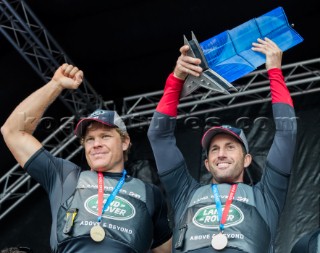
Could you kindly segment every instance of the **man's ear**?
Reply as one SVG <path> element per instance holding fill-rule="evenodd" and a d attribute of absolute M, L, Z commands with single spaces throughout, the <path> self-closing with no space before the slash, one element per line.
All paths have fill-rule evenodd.
<path fill-rule="evenodd" d="M 251 164 L 252 160 L 252 156 L 250 154 L 246 154 L 244 160 L 244 167 L 246 168 Z"/>
<path fill-rule="evenodd" d="M 209 165 L 207 157 L 204 161 L 204 164 L 208 172 L 210 172 Z"/>
<path fill-rule="evenodd" d="M 130 144 L 130 137 L 126 137 L 126 139 L 125 137 L 122 143 L 123 152 L 124 151 L 125 151 L 129 148 Z"/>

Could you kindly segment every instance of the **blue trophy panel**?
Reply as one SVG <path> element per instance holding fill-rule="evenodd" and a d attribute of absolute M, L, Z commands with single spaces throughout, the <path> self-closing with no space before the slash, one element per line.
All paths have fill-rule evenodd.
<path fill-rule="evenodd" d="M 261 65 L 265 63 L 265 56 L 258 52 L 254 52 L 252 49 L 252 42 L 256 42 L 258 38 L 263 38 L 267 37 L 275 42 L 283 52 L 303 41 L 303 39 L 289 24 L 282 6 L 275 9 L 257 18 L 252 19 L 230 30 L 225 31 L 209 39 L 199 43 L 209 67 L 223 77 L 229 82 L 232 82 L 251 72 Z"/>

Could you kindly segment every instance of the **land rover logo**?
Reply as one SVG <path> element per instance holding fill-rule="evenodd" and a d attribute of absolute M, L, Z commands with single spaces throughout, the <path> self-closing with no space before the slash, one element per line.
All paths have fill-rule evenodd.
<path fill-rule="evenodd" d="M 125 199 L 121 197 L 117 196 L 115 198 L 106 209 L 102 216 L 106 218 L 117 220 L 126 220 L 130 219 L 135 216 L 136 211 L 133 205 Z M 86 210 L 91 213 L 95 215 L 98 215 L 98 195 L 93 195 L 85 201 L 84 205 Z M 104 204 L 110 195 L 111 194 L 104 194 Z"/>
<path fill-rule="evenodd" d="M 193 223 L 197 226 L 203 228 L 211 228 L 218 229 L 219 227 L 218 213 L 215 205 L 211 205 L 199 209 L 195 214 L 193 218 Z M 236 225 L 242 222 L 244 218 L 244 216 L 241 210 L 237 207 L 231 204 L 230 208 L 225 225 L 225 227 L 228 227 Z M 222 210 L 224 209 L 224 205 L 222 205 Z"/>

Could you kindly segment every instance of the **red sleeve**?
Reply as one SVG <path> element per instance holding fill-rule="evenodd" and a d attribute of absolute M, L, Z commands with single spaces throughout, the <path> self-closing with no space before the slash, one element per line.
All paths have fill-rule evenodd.
<path fill-rule="evenodd" d="M 176 117 L 177 115 L 177 109 L 179 102 L 180 94 L 183 86 L 184 80 L 179 79 L 175 77 L 174 76 L 172 72 L 168 77 L 165 84 L 164 93 L 158 105 L 157 106 L 156 111 L 167 115 Z"/>
<path fill-rule="evenodd" d="M 283 75 L 281 69 L 275 68 L 268 70 L 268 74 L 269 76 L 271 93 L 272 103 L 283 103 L 288 104 L 293 107 L 293 102 L 288 89 L 285 83 Z"/>

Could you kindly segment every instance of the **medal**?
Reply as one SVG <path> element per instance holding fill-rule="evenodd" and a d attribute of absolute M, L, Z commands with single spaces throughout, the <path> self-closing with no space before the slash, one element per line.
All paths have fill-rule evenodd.
<path fill-rule="evenodd" d="M 102 215 L 107 208 L 115 198 L 118 193 L 125 182 L 126 171 L 124 168 L 122 175 L 121 179 L 120 179 L 108 198 L 103 207 L 102 209 L 102 207 L 104 195 L 104 177 L 102 172 L 98 172 L 98 225 L 92 227 L 90 231 L 90 235 L 93 240 L 97 242 L 101 242 L 105 237 L 106 233 L 104 229 L 100 226 L 101 218 L 102 220 Z"/>
<path fill-rule="evenodd" d="M 227 247 L 228 242 L 228 238 L 224 233 L 223 235 L 225 221 L 226 222 L 230 207 L 236 192 L 237 186 L 237 184 L 233 184 L 230 189 L 227 201 L 226 201 L 222 214 L 222 205 L 219 194 L 217 185 L 213 183 L 212 188 L 212 192 L 213 192 L 216 205 L 217 213 L 218 211 L 218 216 L 220 232 L 212 237 L 211 246 L 216 250 L 221 250 Z"/>
<path fill-rule="evenodd" d="M 93 226 L 90 231 L 90 235 L 93 240 L 97 242 L 101 242 L 105 237 L 105 230 L 99 225 L 95 225 L 97 226 Z"/>
<path fill-rule="evenodd" d="M 224 249 L 227 245 L 228 244 L 228 240 L 226 235 L 222 233 L 221 233 L 214 235 L 212 238 L 211 244 L 214 249 L 216 250 L 220 250 Z"/>

